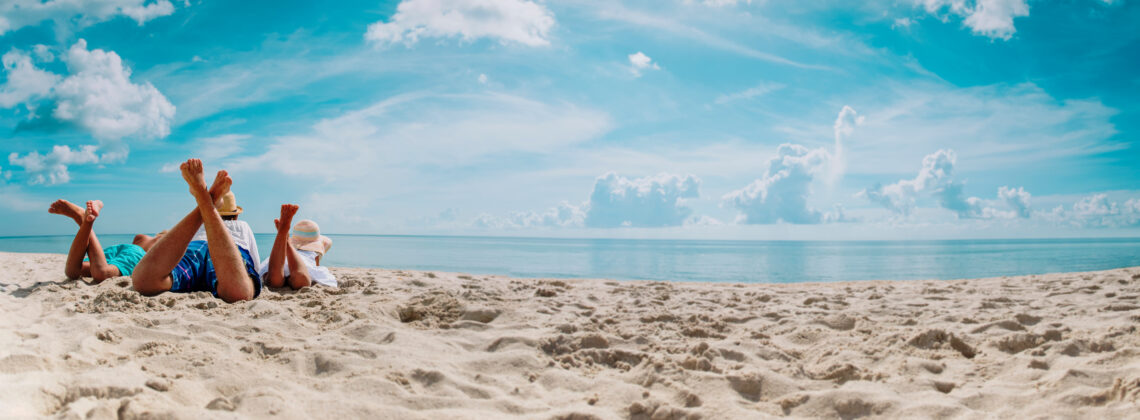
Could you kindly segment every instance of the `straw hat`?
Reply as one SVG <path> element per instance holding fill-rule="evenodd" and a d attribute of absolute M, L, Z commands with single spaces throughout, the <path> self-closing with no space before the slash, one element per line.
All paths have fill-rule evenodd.
<path fill-rule="evenodd" d="M 243 210 L 242 207 L 236 204 L 236 198 L 233 192 L 231 191 L 220 197 L 216 203 L 215 201 L 215 206 L 221 216 L 233 216 L 241 214 Z"/>
<path fill-rule="evenodd" d="M 297 249 L 302 250 L 313 251 L 323 255 L 331 248 L 332 240 L 329 238 L 320 234 L 319 226 L 314 222 L 310 220 L 303 220 L 298 222 L 293 226 L 293 230 L 289 240 L 290 245 Z"/>

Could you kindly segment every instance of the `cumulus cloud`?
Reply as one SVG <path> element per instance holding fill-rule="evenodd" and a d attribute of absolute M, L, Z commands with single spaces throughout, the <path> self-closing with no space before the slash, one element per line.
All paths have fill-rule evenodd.
<path fill-rule="evenodd" d="M 707 216 L 693 217 L 691 209 L 685 205 L 687 200 L 699 197 L 700 180 L 692 175 L 679 175 L 663 173 L 657 175 L 630 179 L 611 171 L 596 178 L 591 194 L 587 201 L 579 205 L 564 201 L 557 206 L 542 212 L 513 212 L 504 217 L 482 214 L 473 221 L 474 227 L 504 229 L 531 228 L 565 228 L 580 227 L 603 228 L 688 226 L 695 225 L 720 225 L 720 221 Z"/>
<path fill-rule="evenodd" d="M 776 157 L 770 160 L 763 176 L 742 189 L 731 192 L 722 197 L 723 201 L 740 212 L 736 222 L 750 224 L 765 224 L 781 222 L 797 224 L 813 224 L 822 222 L 822 213 L 810 207 L 807 202 L 811 189 L 811 185 L 816 176 L 821 174 L 832 158 L 824 148 L 811 149 L 795 144 L 782 144 L 778 147 Z"/>
<path fill-rule="evenodd" d="M 855 126 L 862 124 L 866 118 L 859 116 L 855 110 L 849 106 L 845 105 L 841 110 L 836 119 L 833 125 L 834 137 L 834 161 L 832 167 L 831 181 L 834 182 L 843 176 L 846 170 L 846 159 L 844 147 L 844 140 L 853 133 Z"/>
<path fill-rule="evenodd" d="M 0 35 L 48 20 L 59 22 L 76 23 L 81 27 L 109 20 L 118 16 L 125 16 L 134 20 L 140 25 L 155 18 L 172 14 L 174 10 L 173 4 L 168 0 L 24 0 L 8 0 L 0 3 Z"/>
<path fill-rule="evenodd" d="M 115 52 L 98 49 L 88 50 L 86 41 L 81 39 L 72 46 L 63 57 L 70 75 L 64 77 L 36 68 L 30 55 L 16 49 L 4 55 L 3 60 L 7 80 L 0 88 L 0 107 L 10 108 L 20 104 L 34 109 L 41 101 L 54 105 L 50 115 L 57 120 L 74 124 L 101 140 L 119 140 L 127 137 L 160 138 L 168 135 L 175 108 L 160 92 L 149 83 L 136 84 L 131 82 L 131 70 L 123 65 L 121 59 Z M 42 57 L 44 52 L 36 53 Z"/>
<path fill-rule="evenodd" d="M 15 49 L 5 53 L 1 59 L 6 76 L 6 80 L 0 87 L 0 108 L 11 108 L 21 104 L 28 104 L 32 102 L 48 96 L 61 77 L 57 75 L 40 69 L 35 66 L 31 55 Z"/>
<path fill-rule="evenodd" d="M 81 39 L 69 49 L 64 59 L 71 74 L 54 88 L 55 109 L 52 114 L 57 120 L 74 122 L 98 139 L 120 139 L 126 137 L 159 138 L 166 137 L 170 132 L 170 125 L 175 113 L 175 108 L 149 81 L 139 84 L 131 83 L 131 70 L 124 66 L 116 53 L 99 49 L 88 50 L 86 41 Z"/>
<path fill-rule="evenodd" d="M 1029 6 L 1026 0 L 915 0 L 917 4 L 922 5 L 928 13 L 943 16 L 943 12 L 963 18 L 963 25 L 969 27 L 974 34 L 986 36 L 992 39 L 998 39 L 1009 40 L 1016 31 L 1014 19 L 1020 17 L 1025 17 L 1029 15 Z"/>
<path fill-rule="evenodd" d="M 74 125 L 101 142 L 99 146 L 83 146 L 73 150 L 67 146 L 58 146 L 45 155 L 33 152 L 23 157 L 12 154 L 9 159 L 12 163 L 25 168 L 29 182 L 43 184 L 67 183 L 70 178 L 66 167 L 71 164 L 112 163 L 125 160 L 129 150 L 122 140 L 128 138 L 162 138 L 169 134 L 175 108 L 158 90 L 148 83 L 137 84 L 131 82 L 131 72 L 116 53 L 98 49 L 88 50 L 86 41 L 80 39 L 62 56 L 69 73 L 66 77 L 36 68 L 34 56 L 15 49 L 3 56 L 4 71 L 7 78 L 0 88 L 0 107 L 11 108 L 21 104 L 33 110 L 44 104 L 51 107 L 50 118 Z M 41 62 L 54 61 L 54 56 L 47 47 L 37 46 L 33 54 Z M 103 149 L 97 157 L 96 149 Z"/>
<path fill-rule="evenodd" d="M 586 214 L 582 207 L 564 201 L 557 206 L 540 213 L 532 212 L 513 212 L 505 217 L 497 217 L 485 213 L 478 216 L 471 224 L 477 228 L 498 229 L 552 228 L 580 227 L 584 225 Z"/>
<path fill-rule="evenodd" d="M 529 46 L 549 46 L 548 33 L 556 22 L 553 13 L 543 6 L 528 0 L 403 0 L 397 7 L 396 13 L 387 21 L 370 24 L 364 38 L 378 47 L 401 43 L 410 46 L 418 42 L 420 38 L 459 38 L 463 41 L 469 42 L 482 38 L 496 39 L 502 43 L 517 43 Z"/>
<path fill-rule="evenodd" d="M 590 196 L 585 222 L 586 227 L 610 228 L 615 227 L 657 227 L 682 225 L 692 210 L 684 205 L 686 199 L 697 198 L 699 194 L 700 180 L 691 174 L 683 176 L 664 173 L 653 176 L 631 179 L 609 172 L 597 178 Z"/>
<path fill-rule="evenodd" d="M 8 158 L 10 164 L 23 168 L 30 184 L 41 184 L 50 185 L 70 182 L 70 176 L 68 169 L 68 165 L 89 164 L 99 163 L 104 159 L 96 153 L 98 147 L 91 145 L 86 145 L 74 150 L 65 145 L 58 145 L 53 147 L 52 151 L 44 156 L 35 151 L 20 157 L 17 153 L 11 153 Z"/>
<path fill-rule="evenodd" d="M 1134 198 L 1122 203 L 1110 200 L 1106 194 L 1100 193 L 1085 197 L 1075 202 L 1068 211 L 1064 207 L 1058 206 L 1049 215 L 1053 220 L 1079 227 L 1110 228 L 1140 226 L 1140 199 Z"/>
<path fill-rule="evenodd" d="M 660 70 L 659 66 L 653 62 L 651 58 L 639 51 L 628 56 L 628 58 L 630 65 L 630 70 L 635 77 L 640 77 L 645 70 Z"/>
<path fill-rule="evenodd" d="M 1015 213 L 1018 217 L 1025 218 L 1029 218 L 1031 214 L 1031 210 L 1030 203 L 1031 195 L 1021 187 L 1014 189 L 1007 186 L 1003 186 L 999 188 L 998 195 L 999 199 L 1006 203 Z"/>
<path fill-rule="evenodd" d="M 828 182 L 836 182 L 843 175 L 845 166 L 844 141 L 863 120 L 850 106 L 843 106 L 833 125 L 835 142 L 833 152 L 822 148 L 810 149 L 802 145 L 786 143 L 779 146 L 775 157 L 770 160 L 762 177 L 743 188 L 729 193 L 722 197 L 723 204 L 739 210 L 737 222 L 748 224 L 767 224 L 780 222 L 798 224 L 844 221 L 843 209 L 837 209 L 835 213 L 826 214 L 809 206 L 808 199 L 812 192 L 812 184 L 818 178 L 826 176 Z"/>
<path fill-rule="evenodd" d="M 878 184 L 871 188 L 863 190 L 859 195 L 890 210 L 896 214 L 909 215 L 915 206 L 916 197 L 922 192 L 941 190 L 950 184 L 952 172 L 957 158 L 953 150 L 942 149 L 923 158 L 922 167 L 914 179 L 904 179 L 888 185 Z"/>
<path fill-rule="evenodd" d="M 909 216 L 915 207 L 917 198 L 923 195 L 929 195 L 937 199 L 939 206 L 953 212 L 961 219 L 1005 219 L 1019 217 L 1028 218 L 1030 214 L 1030 194 L 1020 187 L 1015 189 L 1005 186 L 998 188 L 998 198 L 1013 210 L 1003 210 L 989 205 L 986 201 L 976 197 L 967 197 L 964 193 L 964 184 L 954 180 L 953 173 L 957 160 L 957 155 L 953 150 L 941 149 L 924 157 L 919 173 L 912 179 L 904 179 L 888 185 L 878 184 L 862 191 L 857 195 L 884 207 L 901 216 Z"/>

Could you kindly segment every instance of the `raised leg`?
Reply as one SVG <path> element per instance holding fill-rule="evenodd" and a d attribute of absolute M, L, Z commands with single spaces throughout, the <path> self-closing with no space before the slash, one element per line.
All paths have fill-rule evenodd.
<path fill-rule="evenodd" d="M 61 199 L 53 203 L 49 209 L 49 213 L 62 215 L 71 218 L 80 226 L 70 248 L 65 264 L 65 274 L 68 279 L 77 279 L 81 277 L 90 275 L 89 264 L 84 263 L 83 259 L 87 252 L 90 237 L 92 228 L 91 223 L 84 226 L 83 219 L 83 212 L 75 212 L 78 207 L 67 201 Z"/>
<path fill-rule="evenodd" d="M 108 264 L 102 248 L 93 229 L 93 225 L 99 214 L 103 206 L 101 201 L 95 200 L 86 202 L 87 207 L 84 216 L 83 222 L 80 229 L 82 231 L 86 229 L 89 235 L 87 247 L 87 254 L 89 258 L 88 268 L 93 279 L 97 283 L 109 278 L 119 276 L 120 272 L 119 268 Z M 73 249 L 75 245 L 73 242 Z"/>
<path fill-rule="evenodd" d="M 65 216 L 73 220 L 77 225 L 81 225 L 83 220 L 84 209 L 64 199 L 60 199 L 52 203 L 49 208 L 49 213 Z"/>
<path fill-rule="evenodd" d="M 288 264 L 290 275 L 287 280 L 291 288 L 296 289 L 308 286 L 312 283 L 307 268 L 301 259 L 296 250 L 289 246 L 288 239 L 291 222 L 299 207 L 292 204 L 282 204 L 281 209 L 281 217 L 274 221 L 277 229 L 277 233 L 273 247 L 270 254 L 267 283 L 274 287 L 283 287 L 287 279 L 283 276 L 283 267 Z"/>
<path fill-rule="evenodd" d="M 227 302 L 253 299 L 255 290 L 252 280 L 247 272 L 239 250 L 226 228 L 220 215 L 215 207 L 214 198 L 210 195 L 202 173 L 202 162 L 197 159 L 190 159 L 181 166 L 182 173 L 197 203 L 203 225 L 206 231 L 208 248 L 217 278 L 217 296 Z"/>
<path fill-rule="evenodd" d="M 196 207 L 165 234 L 160 236 L 136 266 L 132 274 L 132 283 L 135 290 L 144 295 L 154 295 L 170 290 L 172 283 L 171 272 L 177 265 L 185 253 L 189 243 L 202 225 L 201 213 Z M 232 180 L 225 171 L 219 171 L 213 185 L 209 190 L 210 196 L 219 197 L 229 191 Z"/>

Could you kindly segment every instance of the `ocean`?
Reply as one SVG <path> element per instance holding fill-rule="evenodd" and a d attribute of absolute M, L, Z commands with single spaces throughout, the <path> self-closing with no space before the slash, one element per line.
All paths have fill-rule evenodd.
<path fill-rule="evenodd" d="M 1140 265 L 1140 238 L 1100 239 L 896 241 L 772 241 L 573 239 L 482 237 L 354 235 L 329 235 L 335 242 L 322 265 L 344 267 L 363 267 L 505 275 L 514 277 L 587 278 L 712 282 L 775 283 L 976 278 L 1110 269 Z M 66 253 L 72 236 L 36 236 L 32 237 L 0 237 L 0 252 Z M 256 235 L 262 258 L 267 258 L 274 235 Z M 130 241 L 131 235 L 99 235 L 104 246 Z"/>

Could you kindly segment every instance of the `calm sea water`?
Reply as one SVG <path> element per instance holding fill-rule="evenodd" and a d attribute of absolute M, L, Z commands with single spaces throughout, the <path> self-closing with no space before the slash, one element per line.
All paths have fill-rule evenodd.
<path fill-rule="evenodd" d="M 636 279 L 713 282 L 766 282 L 783 283 L 813 281 L 948 279 L 1098 270 L 1140 265 L 1140 238 L 1112 239 L 900 241 L 843 242 L 571 239 L 476 237 L 330 235 L 335 243 L 324 264 L 334 266 L 371 267 L 533 277 Z M 0 251 L 66 253 L 72 237 L 62 236 L 0 238 Z M 104 246 L 130 241 L 129 235 L 100 235 Z M 256 235 L 263 258 L 267 257 L 273 235 Z"/>

